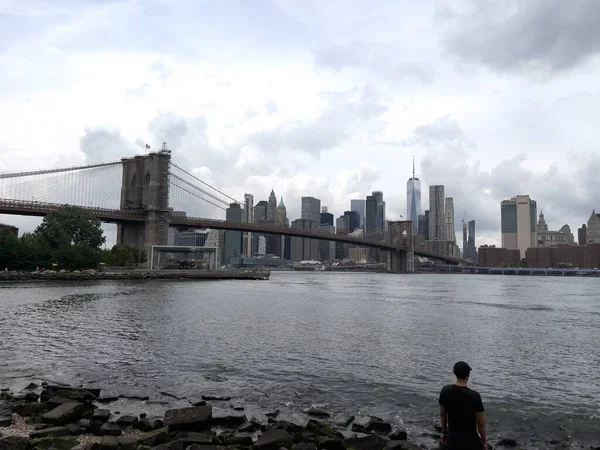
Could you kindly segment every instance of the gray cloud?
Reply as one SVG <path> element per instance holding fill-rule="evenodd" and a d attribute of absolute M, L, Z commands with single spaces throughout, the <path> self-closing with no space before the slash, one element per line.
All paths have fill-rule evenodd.
<path fill-rule="evenodd" d="M 432 68 L 420 62 L 408 60 L 396 56 L 406 54 L 394 44 L 377 44 L 360 41 L 354 41 L 343 44 L 337 44 L 320 48 L 313 52 L 315 62 L 318 66 L 339 71 L 349 68 L 365 69 L 379 76 L 388 81 L 396 81 L 404 79 L 409 79 L 425 83 L 431 83 L 434 78 L 434 72 Z"/>
<path fill-rule="evenodd" d="M 317 157 L 323 151 L 336 147 L 363 133 L 373 135 L 384 126 L 379 117 L 388 110 L 387 99 L 379 92 L 369 87 L 349 91 L 323 94 L 323 98 L 328 100 L 328 106 L 321 115 L 311 120 L 303 121 L 287 121 L 274 128 L 261 131 L 247 136 L 246 143 L 264 152 L 275 153 L 285 150 L 292 150 L 301 151 Z"/>
<path fill-rule="evenodd" d="M 123 137 L 119 129 L 98 127 L 85 127 L 84 134 L 79 141 L 80 151 L 84 154 L 86 163 L 91 164 L 118 161 L 120 158 L 135 154 L 136 146 Z"/>
<path fill-rule="evenodd" d="M 556 229 L 566 223 L 574 231 L 586 221 L 593 207 L 598 208 L 594 180 L 600 172 L 600 151 L 565 155 L 566 165 L 551 164 L 546 170 L 531 170 L 525 167 L 527 155 L 519 154 L 506 159 L 489 169 L 482 169 L 479 162 L 467 149 L 469 143 L 457 122 L 448 128 L 448 120 L 438 120 L 433 123 L 418 127 L 414 130 L 415 142 L 426 141 L 428 150 L 421 162 L 422 179 L 429 184 L 445 184 L 446 197 L 454 197 L 456 230 L 460 228 L 460 220 L 466 209 L 468 220 L 475 219 L 481 244 L 490 239 L 500 240 L 500 202 L 519 194 L 528 194 L 537 201 L 538 212 L 543 209 L 550 227 Z M 423 185 L 423 209 L 428 209 L 428 189 Z"/>
<path fill-rule="evenodd" d="M 439 10 L 437 16 L 445 31 L 442 35 L 442 45 L 450 52 L 467 61 L 480 63 L 498 72 L 530 70 L 539 70 L 557 72 L 573 68 L 600 51 L 600 28 L 597 21 L 600 16 L 600 2 L 593 0 L 530 0 L 526 1 L 514 0 L 499 2 L 495 0 L 464 0 L 459 8 L 446 5 Z"/>

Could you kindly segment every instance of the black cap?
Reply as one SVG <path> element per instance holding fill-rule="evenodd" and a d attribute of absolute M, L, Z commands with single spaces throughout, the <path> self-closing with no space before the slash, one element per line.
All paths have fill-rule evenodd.
<path fill-rule="evenodd" d="M 471 368 L 467 363 L 463 361 L 458 361 L 454 366 L 453 371 L 457 378 L 461 379 L 465 379 L 469 376 L 472 369 Z"/>

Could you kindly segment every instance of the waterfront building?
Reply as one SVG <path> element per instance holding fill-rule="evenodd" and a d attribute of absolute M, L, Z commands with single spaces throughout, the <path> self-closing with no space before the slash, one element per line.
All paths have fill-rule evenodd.
<path fill-rule="evenodd" d="M 578 229 L 578 244 L 581 245 L 585 245 L 587 242 L 587 225 L 582 223 L 582 227 Z"/>
<path fill-rule="evenodd" d="M 443 185 L 432 185 L 429 189 L 429 235 L 427 240 L 436 241 L 436 240 L 445 241 L 446 237 L 445 210 L 445 190 Z"/>
<path fill-rule="evenodd" d="M 407 205 L 406 220 L 413 222 L 413 235 L 417 234 L 417 230 L 419 230 L 419 218 L 421 215 L 421 182 L 415 175 L 415 167 L 414 156 L 413 159 L 413 172 L 412 176 L 407 183 Z"/>
<path fill-rule="evenodd" d="M 184 230 L 186 231 L 181 231 L 176 234 L 176 239 L 173 245 L 180 246 L 200 247 L 205 245 L 207 239 L 208 233 L 206 230 Z"/>
<path fill-rule="evenodd" d="M 454 206 L 452 197 L 445 198 L 445 207 L 444 214 L 445 218 L 446 240 L 452 242 L 456 242 L 455 228 L 454 219 Z"/>
<path fill-rule="evenodd" d="M 529 195 L 518 195 L 508 200 L 501 201 L 501 239 L 503 248 L 511 250 L 519 250 L 522 259 L 525 258 L 525 253 L 528 248 L 537 246 L 537 232 L 536 228 L 537 206 L 536 201 L 531 199 Z"/>
<path fill-rule="evenodd" d="M 225 237 L 224 258 L 223 262 L 226 266 L 229 262 L 229 259 L 233 257 L 239 257 L 242 252 L 242 248 L 243 240 L 241 231 L 227 230 L 225 233 Z M 239 203 L 231 203 L 229 207 L 226 210 L 226 220 L 230 222 L 242 223 L 242 209 Z"/>
<path fill-rule="evenodd" d="M 538 221 L 536 226 L 537 238 L 537 247 L 548 247 L 560 245 L 574 245 L 574 237 L 568 225 L 563 225 L 559 231 L 555 231 L 549 230 L 542 210 L 539 215 Z"/>
<path fill-rule="evenodd" d="M 486 245 L 479 247 L 478 257 L 480 266 L 489 267 L 500 267 L 517 266 L 521 264 L 521 255 L 520 250 L 516 249 L 497 248 L 493 245 L 491 246 Z"/>
<path fill-rule="evenodd" d="M 243 221 L 250 224 L 254 222 L 254 198 L 252 194 L 244 194 L 244 214 Z M 244 254 L 247 257 L 251 257 L 253 253 L 252 244 L 252 233 L 247 231 L 244 235 L 244 240 L 243 244 Z"/>
<path fill-rule="evenodd" d="M 332 241 L 323 240 L 319 240 L 318 243 L 319 252 L 319 256 L 318 260 L 323 262 L 335 260 L 336 256 L 336 242 Z M 320 224 L 318 231 L 330 234 L 335 235 L 335 228 L 333 225 L 325 224 Z"/>
<path fill-rule="evenodd" d="M 14 225 L 2 224 L 0 222 L 0 231 L 5 230 L 12 234 L 13 234 L 16 236 L 18 236 L 18 231 L 19 231 L 18 227 L 12 226 Z"/>

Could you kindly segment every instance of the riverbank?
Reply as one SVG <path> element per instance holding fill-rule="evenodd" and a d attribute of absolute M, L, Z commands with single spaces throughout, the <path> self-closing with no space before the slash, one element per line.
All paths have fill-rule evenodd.
<path fill-rule="evenodd" d="M 157 270 L 153 271 L 145 270 L 121 271 L 104 271 L 84 270 L 71 272 L 63 271 L 43 271 L 27 272 L 5 271 L 0 272 L 0 282 L 37 281 L 79 281 L 112 280 L 220 280 L 224 279 L 235 280 L 268 280 L 270 276 L 270 271 L 239 271 L 225 272 L 209 271 L 187 270 Z"/>
<path fill-rule="evenodd" d="M 140 408 L 149 397 L 125 395 L 102 395 L 102 389 L 31 383 L 21 391 L 15 393 L 5 389 L 0 392 L 0 450 L 26 450 L 30 448 L 68 450 L 184 450 L 249 449 L 272 450 L 288 449 L 301 450 L 345 450 L 418 450 L 419 446 L 409 442 L 407 433 L 376 417 L 370 417 L 361 421 L 353 417 L 332 419 L 328 412 L 314 407 L 305 411 L 306 423 L 295 423 L 278 418 L 279 410 L 266 413 L 263 417 L 248 417 L 244 414 L 245 406 L 232 404 L 227 396 L 203 395 L 196 399 L 182 398 L 162 391 L 160 395 L 187 403 L 186 407 L 166 409 L 162 416 L 151 416 L 145 412 L 131 411 L 124 413 L 109 408 L 122 397 L 137 401 Z"/>

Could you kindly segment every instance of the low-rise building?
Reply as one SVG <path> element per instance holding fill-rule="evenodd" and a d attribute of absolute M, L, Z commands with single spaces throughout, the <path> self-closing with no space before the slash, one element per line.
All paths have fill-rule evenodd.
<path fill-rule="evenodd" d="M 538 268 L 596 268 L 600 267 L 600 244 L 589 244 L 585 245 L 577 245 L 533 248 L 527 249 L 526 254 L 527 267 Z"/>
<path fill-rule="evenodd" d="M 478 256 L 480 266 L 489 267 L 503 267 L 507 266 L 518 265 L 521 263 L 520 250 L 516 249 L 507 249 L 499 247 L 485 245 L 479 247 Z"/>
<path fill-rule="evenodd" d="M 0 222 L 0 231 L 2 230 L 6 230 L 15 235 L 16 236 L 18 236 L 19 229 L 16 227 L 11 225 L 5 224 L 1 224 Z"/>

